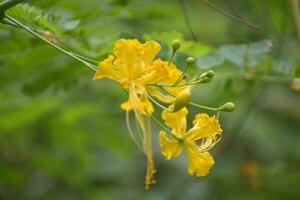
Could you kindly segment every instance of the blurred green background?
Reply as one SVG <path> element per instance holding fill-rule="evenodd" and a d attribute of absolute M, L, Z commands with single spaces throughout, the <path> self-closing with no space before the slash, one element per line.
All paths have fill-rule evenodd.
<path fill-rule="evenodd" d="M 219 106 L 228 101 L 236 102 L 237 108 L 234 113 L 221 113 L 220 118 L 224 131 L 223 139 L 212 151 L 215 161 L 215 165 L 207 177 L 199 178 L 193 177 L 187 174 L 185 156 L 167 161 L 161 156 L 158 141 L 159 128 L 154 124 L 153 133 L 155 160 L 158 171 L 156 175 L 157 182 L 148 191 L 144 189 L 145 158 L 131 140 L 126 129 L 125 116 L 119 105 L 127 99 L 126 95 L 118 85 L 110 80 L 92 81 L 93 73 L 90 69 L 24 32 L 6 25 L 0 24 L 0 199 L 7 200 L 32 199 L 51 200 L 55 199 L 72 200 L 106 200 L 115 199 L 130 200 L 135 199 L 154 200 L 176 199 L 180 200 L 225 199 L 235 200 L 270 199 L 300 199 L 300 118 L 299 47 L 299 39 L 297 35 L 292 1 L 219 0 L 211 1 L 214 5 L 248 23 L 253 23 L 261 28 L 257 29 L 231 19 L 199 0 L 85 0 L 62 1 L 56 0 L 43 0 L 39 1 L 28 1 L 26 5 L 18 6 L 6 12 L 24 23 L 51 37 L 53 41 L 76 52 L 97 60 L 101 60 L 112 51 L 115 41 L 119 38 L 137 38 L 141 40 L 154 39 L 162 44 L 161 57 L 168 58 L 171 40 L 178 38 L 182 40 L 182 47 L 174 61 L 183 68 L 185 58 L 190 55 L 197 58 L 198 62 L 190 69 L 190 73 L 198 73 L 212 68 L 216 74 L 213 82 L 195 87 L 193 91 L 193 100 L 204 105 Z M 190 117 L 202 110 L 191 108 Z"/>

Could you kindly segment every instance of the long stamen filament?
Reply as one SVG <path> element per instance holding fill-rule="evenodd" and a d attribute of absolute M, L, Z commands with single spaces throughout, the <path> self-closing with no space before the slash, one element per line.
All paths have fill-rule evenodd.
<path fill-rule="evenodd" d="M 129 111 L 127 111 L 126 114 L 126 123 L 128 131 L 130 136 L 134 142 L 143 153 L 144 151 L 142 147 L 138 142 L 136 139 L 136 138 L 133 133 L 130 123 Z"/>
<path fill-rule="evenodd" d="M 163 124 L 154 116 L 149 114 L 149 115 L 151 118 L 152 119 L 168 133 L 172 135 L 173 135 L 171 131 Z"/>

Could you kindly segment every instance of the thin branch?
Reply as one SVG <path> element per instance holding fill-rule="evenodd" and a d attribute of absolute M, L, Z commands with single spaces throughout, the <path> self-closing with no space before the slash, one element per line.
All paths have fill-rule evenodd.
<path fill-rule="evenodd" d="M 81 58 L 66 50 L 57 45 L 46 39 L 42 36 L 34 31 L 29 27 L 23 24 L 17 20 L 12 17 L 8 16 L 9 15 L 4 15 L 4 19 L 8 20 L 6 22 L 10 23 L 12 25 L 24 30 L 30 34 L 34 36 L 44 42 L 62 52 L 72 58 L 84 64 L 90 68 L 95 71 L 97 71 L 97 66 L 93 65 L 94 64 L 89 63 Z"/>
<path fill-rule="evenodd" d="M 217 11 L 221 14 L 229 18 L 238 22 L 247 26 L 251 28 L 253 28 L 257 30 L 261 30 L 261 27 L 258 26 L 252 23 L 249 23 L 249 22 L 242 19 L 227 12 L 222 9 L 214 4 L 209 2 L 208 0 L 199 0 L 211 8 Z"/>
<path fill-rule="evenodd" d="M 197 41 L 198 40 L 197 37 L 193 31 L 192 27 L 188 14 L 185 2 L 185 0 L 178 0 L 179 5 L 184 19 L 186 27 L 190 33 L 190 34 L 194 41 Z"/>

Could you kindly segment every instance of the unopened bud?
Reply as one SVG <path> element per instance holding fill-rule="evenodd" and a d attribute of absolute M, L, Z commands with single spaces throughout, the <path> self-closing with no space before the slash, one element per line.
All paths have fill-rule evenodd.
<path fill-rule="evenodd" d="M 212 70 L 208 70 L 210 71 L 205 72 L 197 77 L 198 78 L 195 78 L 193 82 L 197 84 L 202 83 L 208 83 L 212 80 L 214 76 L 214 72 Z"/>
<path fill-rule="evenodd" d="M 173 112 L 175 112 L 188 105 L 188 103 L 190 100 L 191 93 L 190 88 L 186 88 L 186 89 L 180 92 L 176 97 L 175 102 L 174 100 L 174 105 Z"/>
<path fill-rule="evenodd" d="M 206 72 L 206 76 L 210 78 L 213 78 L 214 76 L 214 71 L 212 70 L 210 70 Z"/>
<path fill-rule="evenodd" d="M 230 102 L 225 103 L 223 106 L 221 106 L 219 110 L 221 111 L 230 112 L 234 111 L 236 107 L 234 103 Z"/>
<path fill-rule="evenodd" d="M 172 43 L 172 47 L 174 52 L 175 52 L 180 48 L 181 44 L 181 43 L 179 39 L 175 39 Z"/>
<path fill-rule="evenodd" d="M 214 77 L 214 71 L 212 70 L 208 70 L 210 71 L 207 71 L 202 74 L 201 74 L 199 78 L 205 78 L 203 77 L 212 78 Z"/>
<path fill-rule="evenodd" d="M 186 60 L 187 64 L 189 65 L 193 65 L 196 61 L 197 60 L 193 57 L 188 57 Z"/>

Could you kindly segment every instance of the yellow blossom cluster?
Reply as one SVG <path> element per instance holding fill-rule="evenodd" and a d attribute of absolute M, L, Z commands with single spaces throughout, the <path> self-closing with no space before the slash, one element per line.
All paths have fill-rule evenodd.
<path fill-rule="evenodd" d="M 215 116 L 211 117 L 204 113 L 200 113 L 196 115 L 191 129 L 187 130 L 187 124 L 186 115 L 189 113 L 187 107 L 191 93 L 191 89 L 190 85 L 204 82 L 210 79 L 211 73 L 196 77 L 190 82 L 187 81 L 183 71 L 179 70 L 175 64 L 171 61 L 165 61 L 156 57 L 161 48 L 160 44 L 155 41 L 147 41 L 143 44 L 136 39 L 121 39 L 116 42 L 113 54 L 108 56 L 106 59 L 99 63 L 99 67 L 93 79 L 108 78 L 118 82 L 128 93 L 128 100 L 120 105 L 126 112 L 126 121 L 129 132 L 133 140 L 146 155 L 147 163 L 147 170 L 145 180 L 146 188 L 149 188 L 150 184 L 155 183 L 154 174 L 156 170 L 154 163 L 152 145 L 151 120 L 153 119 L 161 125 L 164 130 L 160 132 L 159 137 L 162 155 L 168 160 L 173 157 L 178 157 L 185 148 L 188 160 L 188 171 L 191 175 L 204 176 L 208 174 L 210 169 L 213 165 L 214 161 L 208 150 L 212 148 L 220 139 L 222 131 L 218 120 Z M 162 116 L 165 126 L 152 116 L 155 110 L 154 103 L 163 109 Z M 137 127 L 136 131 L 132 130 L 129 112 L 133 112 Z M 180 46 L 177 41 L 174 48 L 173 44 L 173 55 Z M 167 104 L 167 106 L 162 105 Z"/>

